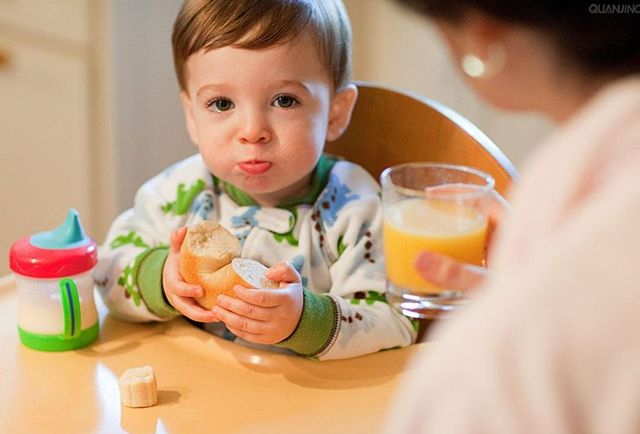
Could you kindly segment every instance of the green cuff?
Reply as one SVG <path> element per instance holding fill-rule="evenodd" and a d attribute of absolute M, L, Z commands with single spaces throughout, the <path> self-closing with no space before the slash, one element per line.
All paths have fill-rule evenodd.
<path fill-rule="evenodd" d="M 313 293 L 304 288 L 303 293 L 303 311 L 298 325 L 290 337 L 276 344 L 279 347 L 287 348 L 303 356 L 313 356 L 323 351 L 330 341 L 337 325 L 337 309 L 331 297 L 327 296 L 320 296 Z"/>
<path fill-rule="evenodd" d="M 172 307 L 165 299 L 162 283 L 162 277 L 164 264 L 168 254 L 168 247 L 157 247 L 148 250 L 146 254 L 141 260 L 138 267 L 136 283 L 143 299 L 150 311 L 160 317 L 166 319 L 170 319 L 179 316 L 179 312 Z"/>

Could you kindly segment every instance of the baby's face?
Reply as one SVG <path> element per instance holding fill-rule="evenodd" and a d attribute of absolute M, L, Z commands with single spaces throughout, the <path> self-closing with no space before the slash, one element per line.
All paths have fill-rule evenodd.
<path fill-rule="evenodd" d="M 247 192 L 261 205 L 272 206 L 287 198 L 305 193 L 309 183 L 310 175 L 320 156 L 327 136 L 330 109 L 332 105 L 333 93 L 329 76 L 321 64 L 314 44 L 309 36 L 305 35 L 293 43 L 258 50 L 229 47 L 197 52 L 189 57 L 186 63 L 187 89 L 182 95 L 190 136 L 198 146 L 206 165 L 213 174 Z"/>

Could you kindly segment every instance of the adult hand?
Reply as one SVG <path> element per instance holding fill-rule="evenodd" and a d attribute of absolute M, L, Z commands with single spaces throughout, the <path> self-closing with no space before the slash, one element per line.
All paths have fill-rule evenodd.
<path fill-rule="evenodd" d="M 237 285 L 233 288 L 237 298 L 222 295 L 218 296 L 217 304 L 212 311 L 224 322 L 228 329 L 236 335 L 248 341 L 263 344 L 275 344 L 289 337 L 296 328 L 302 314 L 303 304 L 303 292 L 300 275 L 290 264 L 282 262 L 270 267 L 265 276 L 281 284 L 278 289 L 258 288 L 247 288 Z"/>
<path fill-rule="evenodd" d="M 488 252 L 491 253 L 491 246 L 494 239 L 494 235 L 496 230 L 504 219 L 507 214 L 511 211 L 511 206 L 503 196 L 495 190 L 492 190 L 490 195 L 483 199 L 481 204 L 479 206 L 484 210 L 488 217 L 487 240 Z"/>
<path fill-rule="evenodd" d="M 172 306 L 185 316 L 195 321 L 206 323 L 219 321 L 215 314 L 199 305 L 194 298 L 204 295 L 204 290 L 198 285 L 190 284 L 184 281 L 179 271 L 179 254 L 182 243 L 186 235 L 187 229 L 184 227 L 173 231 L 171 236 L 169 253 L 164 266 L 162 279 L 164 292 L 167 299 Z"/>
<path fill-rule="evenodd" d="M 480 285 L 484 280 L 488 272 L 486 268 L 465 263 L 460 262 L 447 256 L 437 253 L 428 251 L 420 253 L 413 264 L 422 278 L 441 287 L 454 289 L 464 291 L 472 289 Z"/>
<path fill-rule="evenodd" d="M 489 272 L 487 268 L 460 262 L 447 256 L 434 252 L 429 251 L 420 253 L 414 263 L 415 268 L 424 279 L 441 287 L 466 291 L 481 285 Z M 484 209 L 488 216 L 487 243 L 489 253 L 491 250 L 491 245 L 495 231 L 511 208 L 508 202 L 497 192 L 493 190 L 491 195 L 484 199 L 478 205 Z"/>

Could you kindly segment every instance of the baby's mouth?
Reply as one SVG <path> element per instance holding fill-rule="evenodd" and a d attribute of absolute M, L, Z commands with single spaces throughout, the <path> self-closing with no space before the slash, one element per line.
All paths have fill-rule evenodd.
<path fill-rule="evenodd" d="M 248 160 L 238 164 L 241 170 L 248 174 L 253 175 L 259 175 L 264 173 L 268 171 L 272 164 L 271 162 L 259 160 Z"/>

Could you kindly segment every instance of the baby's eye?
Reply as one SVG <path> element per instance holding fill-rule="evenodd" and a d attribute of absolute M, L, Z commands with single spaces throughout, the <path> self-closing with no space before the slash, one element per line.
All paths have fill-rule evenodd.
<path fill-rule="evenodd" d="M 231 100 L 224 98 L 216 98 L 208 103 L 207 106 L 209 109 L 215 112 L 222 112 L 230 110 L 234 108 L 234 104 Z"/>
<path fill-rule="evenodd" d="M 274 100 L 273 105 L 280 108 L 290 108 L 300 103 L 299 102 L 296 98 L 288 95 L 282 95 L 280 96 L 279 96 Z"/>

